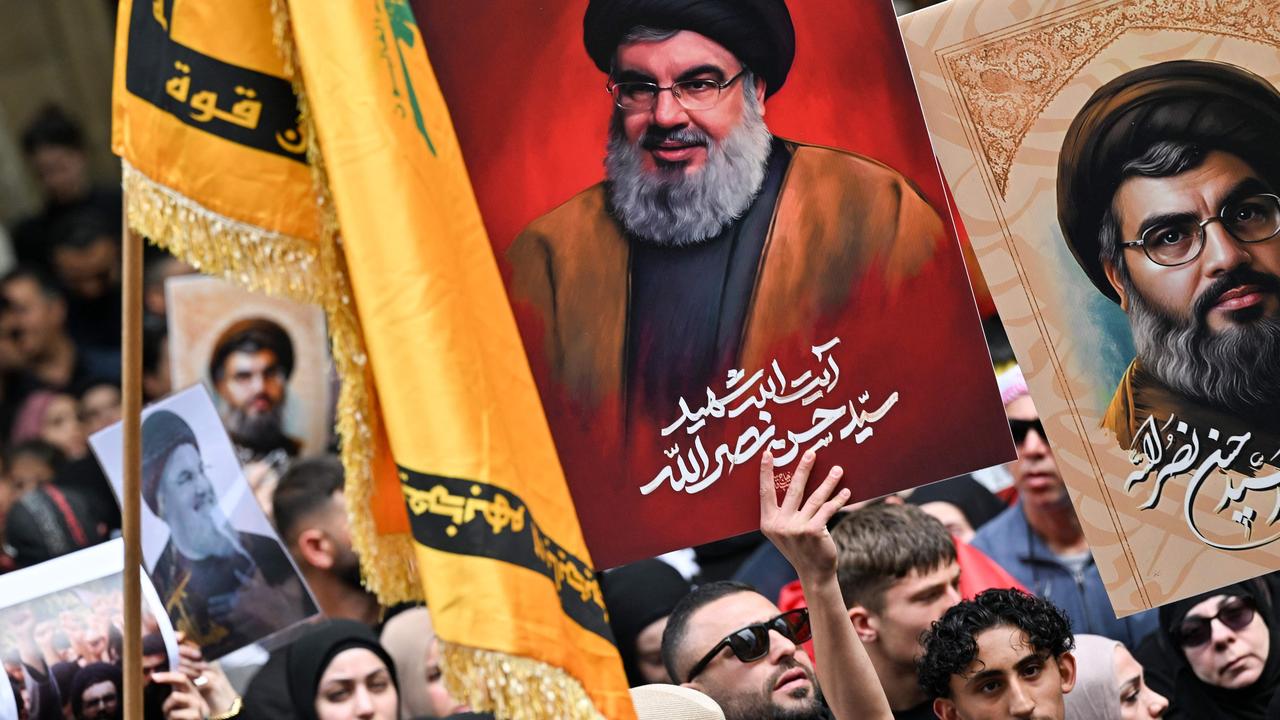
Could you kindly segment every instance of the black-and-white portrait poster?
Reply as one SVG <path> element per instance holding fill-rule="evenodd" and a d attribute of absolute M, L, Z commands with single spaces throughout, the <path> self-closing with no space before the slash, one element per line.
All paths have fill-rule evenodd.
<path fill-rule="evenodd" d="M 193 386 L 144 409 L 141 428 L 142 460 L 141 493 L 143 563 L 175 627 L 201 646 L 206 659 L 215 659 L 253 642 L 271 644 L 269 638 L 318 613 L 316 603 L 288 553 L 252 493 L 211 397 L 203 386 Z M 89 441 L 118 497 L 123 497 L 123 432 L 120 423 L 94 434 Z"/>

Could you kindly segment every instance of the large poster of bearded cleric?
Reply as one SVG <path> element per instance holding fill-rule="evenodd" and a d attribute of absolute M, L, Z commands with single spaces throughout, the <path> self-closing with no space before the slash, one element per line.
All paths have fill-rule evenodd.
<path fill-rule="evenodd" d="M 1022 366 L 1117 613 L 1128 614 L 1280 567 L 1280 346 L 1280 36 L 1273 3 L 1250 0 L 1209 4 L 1195 0 L 1106 0 L 1099 2 L 957 0 L 904 18 L 902 27 L 940 160 Z"/>
<path fill-rule="evenodd" d="M 145 408 L 141 424 L 141 537 L 143 564 L 175 628 L 197 643 L 208 660 L 216 659 L 254 642 L 270 647 L 288 641 L 297 625 L 320 612 L 305 581 L 255 498 L 217 409 L 205 387 L 197 384 Z M 90 445 L 118 497 L 123 501 L 123 429 L 119 422 L 90 436 Z"/>
<path fill-rule="evenodd" d="M 773 453 L 783 481 L 805 451 L 817 450 L 819 469 L 840 463 L 857 498 L 877 496 L 1007 460 L 1013 453 L 966 272 L 889 3 L 780 0 L 495 0 L 484 3 L 413 3 L 419 25 L 451 113 L 594 561 L 601 567 L 750 530 L 758 525 L 757 479 L 761 453 Z"/>

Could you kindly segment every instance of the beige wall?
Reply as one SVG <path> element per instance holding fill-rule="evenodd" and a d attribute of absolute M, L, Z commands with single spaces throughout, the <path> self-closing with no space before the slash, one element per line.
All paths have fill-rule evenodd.
<path fill-rule="evenodd" d="M 114 3 L 107 0 L 0 0 L 0 221 L 7 225 L 39 204 L 38 194 L 21 156 L 19 139 L 23 128 L 45 103 L 56 102 L 83 125 L 90 152 L 91 169 L 97 182 L 114 184 L 119 182 L 118 161 L 111 155 L 109 146 L 112 51 L 114 28 Z"/>

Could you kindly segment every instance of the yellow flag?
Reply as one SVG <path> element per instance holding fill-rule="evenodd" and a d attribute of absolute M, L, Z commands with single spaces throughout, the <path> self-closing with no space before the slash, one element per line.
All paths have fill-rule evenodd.
<path fill-rule="evenodd" d="M 113 150 L 123 158 L 125 186 L 135 205 L 131 217 L 148 226 L 150 236 L 185 246 L 195 224 L 196 243 L 206 235 L 261 239 L 253 264 L 261 266 L 293 257 L 282 253 L 295 252 L 314 258 L 320 236 L 319 216 L 293 89 L 273 44 L 270 6 L 260 0 L 226 0 L 215 3 L 122 1 L 117 31 L 113 108 Z M 209 32 L 211 22 L 225 23 L 235 17 L 242 31 L 233 35 Z"/>
<path fill-rule="evenodd" d="M 350 3 L 290 0 L 289 9 L 297 61 L 336 208 L 347 263 L 393 457 L 397 463 L 427 600 L 444 647 L 446 674 L 470 705 L 512 718 L 634 717 L 621 667 L 608 627 L 604 604 L 450 120 L 410 7 L 402 0 Z"/>
<path fill-rule="evenodd" d="M 409 6 L 403 1 L 331 2 L 268 0 L 125 0 L 120 7 L 113 135 L 115 148 L 124 160 L 130 223 L 206 271 L 325 306 L 344 383 L 340 412 L 353 535 L 370 583 L 384 602 L 425 595 L 444 648 L 446 679 L 461 701 L 504 718 L 633 718 L 634 714 L 602 599 L 446 108 Z"/>
<path fill-rule="evenodd" d="M 225 277 L 246 287 L 322 306 L 326 310 L 334 359 L 343 382 L 338 405 L 339 430 L 347 475 L 353 539 L 367 572 L 366 583 L 389 602 L 421 597 L 414 569 L 403 500 L 394 484 L 395 469 L 379 450 L 386 445 L 365 360 L 366 355 L 340 251 L 323 205 L 313 137 L 300 111 L 294 81 L 277 42 L 283 23 L 270 0 L 123 0 L 119 7 L 113 87 L 113 150 L 121 157 L 128 223 L 132 228 L 204 272 Z M 388 478 L 387 492 L 379 493 L 374 474 Z"/>

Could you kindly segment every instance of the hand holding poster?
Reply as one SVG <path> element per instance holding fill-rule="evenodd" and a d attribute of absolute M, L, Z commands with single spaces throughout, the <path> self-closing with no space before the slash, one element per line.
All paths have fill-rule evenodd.
<path fill-rule="evenodd" d="M 760 454 L 768 448 L 786 474 L 806 449 L 819 449 L 820 470 L 840 462 L 856 498 L 869 498 L 997 463 L 1011 457 L 1005 423 L 965 271 L 889 4 L 820 2 L 619 2 L 615 0 L 537 4 L 505 0 L 493 4 L 416 3 L 425 39 L 450 107 L 489 235 L 509 271 L 509 292 L 592 557 L 602 567 L 747 531 L 757 523 L 754 487 Z M 483 36 L 458 31 L 484 25 Z"/>
<path fill-rule="evenodd" d="M 1228 10 L 1190 1 L 978 3 L 960 0 L 904 18 L 902 25 L 937 151 L 1029 382 L 1115 609 L 1125 615 L 1280 567 L 1277 527 L 1280 449 L 1277 319 L 1280 315 L 1280 159 L 1273 140 L 1280 129 L 1280 45 L 1271 4 L 1246 0 Z"/>
<path fill-rule="evenodd" d="M 252 494 L 212 401 L 199 385 L 169 397 L 144 411 L 142 426 L 143 564 L 176 627 L 200 646 L 206 659 L 214 660 L 251 642 L 273 644 L 276 635 L 319 613 L 313 597 Z M 121 487 L 121 429 L 117 424 L 90 437 L 90 442 L 117 494 Z"/>

